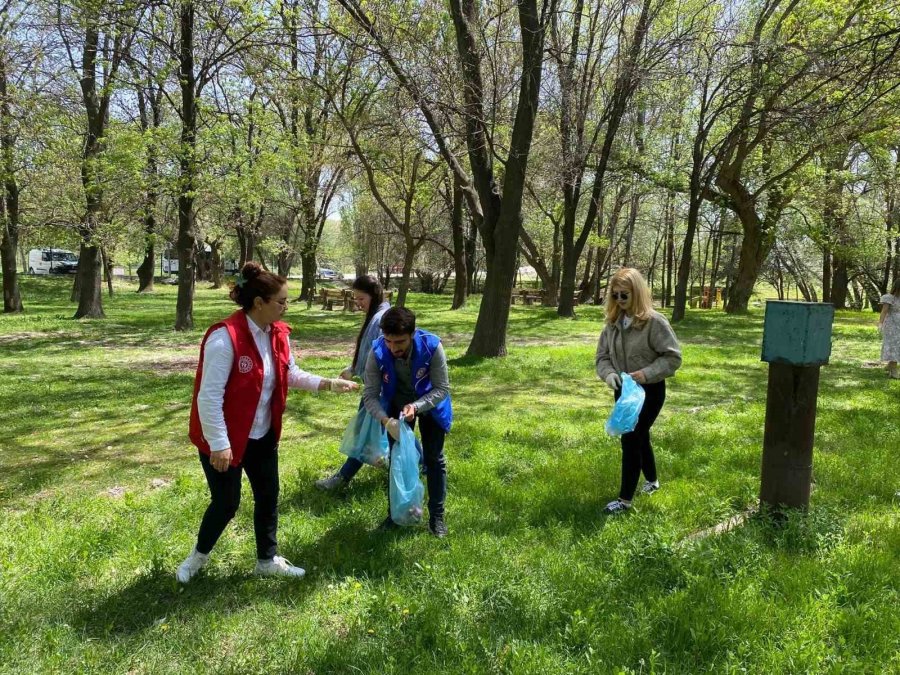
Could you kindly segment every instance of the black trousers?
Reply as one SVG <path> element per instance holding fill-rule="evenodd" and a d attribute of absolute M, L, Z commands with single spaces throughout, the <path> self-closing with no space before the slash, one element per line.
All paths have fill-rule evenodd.
<path fill-rule="evenodd" d="M 635 493 L 641 472 L 643 472 L 645 479 L 652 482 L 657 480 L 657 475 L 654 455 L 650 439 L 650 430 L 662 409 L 666 395 L 665 380 L 657 383 L 640 385 L 645 391 L 646 397 L 634 431 L 621 435 L 622 461 L 622 471 L 619 498 L 628 501 L 632 500 Z M 615 399 L 618 400 L 622 389 L 615 391 Z"/>
<path fill-rule="evenodd" d="M 426 413 L 414 419 L 411 425 L 414 429 L 416 421 L 419 420 L 422 443 L 423 457 L 428 495 L 428 510 L 430 518 L 443 517 L 445 504 L 447 479 L 446 461 L 443 450 L 446 433 L 430 414 Z M 395 418 L 399 416 L 400 408 L 392 406 L 387 415 Z M 392 449 L 395 441 L 389 434 L 389 443 Z M 390 505 L 387 513 L 390 517 Z"/>
<path fill-rule="evenodd" d="M 249 440 L 241 465 L 237 467 L 230 466 L 226 472 L 220 472 L 213 468 L 207 455 L 199 453 L 200 459 L 210 491 L 211 501 L 202 519 L 197 541 L 197 551 L 205 554 L 210 552 L 229 522 L 237 512 L 241 497 L 241 473 L 246 472 L 254 497 L 254 525 L 258 560 L 271 560 L 277 553 L 277 525 L 278 517 L 277 504 L 280 487 L 279 482 L 277 445 L 274 432 L 271 428 L 263 438 Z"/>

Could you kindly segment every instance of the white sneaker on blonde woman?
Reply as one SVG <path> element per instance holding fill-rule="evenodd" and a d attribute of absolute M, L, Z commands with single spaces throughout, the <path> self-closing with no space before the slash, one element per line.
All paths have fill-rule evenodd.
<path fill-rule="evenodd" d="M 191 553 L 179 566 L 176 571 L 176 577 L 177 581 L 183 584 L 187 584 L 206 564 L 210 555 L 200 553 L 194 548 Z"/>
<path fill-rule="evenodd" d="M 254 574 L 262 576 L 282 576 L 299 578 L 305 575 L 305 569 L 293 565 L 283 557 L 275 555 L 271 560 L 258 560 L 254 570 Z"/>

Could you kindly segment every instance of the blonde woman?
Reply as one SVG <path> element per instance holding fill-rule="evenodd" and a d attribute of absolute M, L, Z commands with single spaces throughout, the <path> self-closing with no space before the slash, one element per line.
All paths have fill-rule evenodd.
<path fill-rule="evenodd" d="M 681 351 L 676 337 L 668 321 L 653 309 L 649 287 L 638 270 L 631 268 L 621 268 L 612 276 L 606 301 L 606 315 L 605 326 L 600 336 L 595 359 L 597 376 L 611 388 L 617 401 L 621 393 L 621 372 L 627 373 L 645 390 L 646 396 L 635 430 L 621 436 L 622 470 L 619 497 L 605 506 L 604 512 L 610 514 L 624 513 L 630 508 L 642 471 L 646 479 L 641 492 L 651 494 L 660 488 L 650 438 L 650 430 L 664 404 L 666 393 L 665 379 L 673 375 L 682 363 Z"/>
<path fill-rule="evenodd" d="M 890 293 L 881 297 L 880 302 L 882 306 L 878 326 L 883 338 L 881 361 L 888 361 L 888 373 L 890 378 L 900 379 L 900 372 L 898 372 L 898 361 L 900 361 L 900 279 L 896 279 Z"/>

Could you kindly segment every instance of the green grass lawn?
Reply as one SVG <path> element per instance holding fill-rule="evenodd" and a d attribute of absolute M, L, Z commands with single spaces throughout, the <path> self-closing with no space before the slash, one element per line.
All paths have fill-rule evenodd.
<path fill-rule="evenodd" d="M 173 332 L 175 288 L 140 297 L 126 284 L 104 301 L 107 321 L 73 322 L 67 280 L 24 278 L 25 315 L 0 317 L 0 672 L 470 673 L 900 672 L 900 476 L 900 386 L 875 365 L 880 347 L 875 314 L 838 313 L 831 364 L 822 370 L 811 510 L 780 525 L 759 518 L 718 537 L 691 536 L 753 506 L 758 492 L 767 366 L 759 361 L 762 313 L 732 318 L 720 312 L 694 312 L 676 329 L 684 347 L 684 366 L 673 380 L 654 437 L 662 489 L 623 517 L 607 519 L 599 513 L 619 488 L 619 441 L 603 434 L 612 396 L 592 371 L 601 310 L 580 307 L 578 321 L 557 320 L 552 309 L 515 306 L 509 323 L 510 356 L 495 361 L 463 358 L 478 307 L 451 313 L 449 297 L 411 296 L 421 326 L 445 337 L 457 420 L 447 442 L 449 539 L 439 542 L 422 529 L 374 532 L 386 510 L 386 474 L 366 467 L 341 499 L 318 494 L 311 483 L 340 466 L 338 443 L 358 401 L 353 397 L 292 392 L 281 447 L 281 552 L 309 572 L 304 580 L 255 579 L 251 494 L 245 486 L 242 509 L 215 549 L 206 573 L 183 589 L 174 582 L 174 568 L 192 547 L 208 491 L 186 431 L 192 381 L 202 329 L 232 310 L 223 291 L 198 290 L 195 306 L 196 332 Z M 288 315 L 302 368 L 334 377 L 348 361 L 360 316 L 292 306 Z"/>

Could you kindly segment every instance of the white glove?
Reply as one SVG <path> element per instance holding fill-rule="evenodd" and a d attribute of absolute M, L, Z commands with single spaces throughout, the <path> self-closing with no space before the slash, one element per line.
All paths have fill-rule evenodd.
<path fill-rule="evenodd" d="M 400 436 L 400 423 L 399 419 L 394 418 L 390 418 L 385 425 L 387 431 L 390 436 L 399 442 Z"/>
<path fill-rule="evenodd" d="M 329 387 L 330 391 L 338 393 L 346 393 L 358 390 L 359 385 L 351 381 L 339 379 L 329 379 Z"/>
<path fill-rule="evenodd" d="M 616 373 L 612 373 L 605 378 L 606 384 L 614 391 L 620 389 L 622 384 L 621 377 Z"/>

